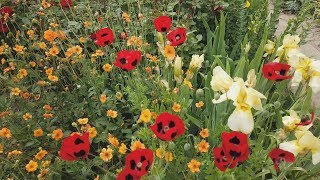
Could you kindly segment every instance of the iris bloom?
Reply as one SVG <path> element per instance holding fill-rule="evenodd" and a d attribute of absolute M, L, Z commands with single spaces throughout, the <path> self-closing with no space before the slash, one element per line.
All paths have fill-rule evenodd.
<path fill-rule="evenodd" d="M 302 121 L 300 117 L 299 117 L 295 111 L 291 110 L 289 111 L 291 116 L 286 116 L 282 117 L 282 121 L 284 125 L 285 130 L 290 132 L 291 131 L 295 130 L 298 131 L 305 131 L 309 129 L 312 125 L 312 123 L 307 125 L 308 126 L 302 126 L 299 124 L 303 122 Z"/>
<path fill-rule="evenodd" d="M 312 163 L 315 165 L 320 162 L 320 139 L 319 139 L 313 135 L 310 131 L 297 131 L 296 130 L 295 135 L 297 139 L 292 141 L 284 142 L 279 145 L 280 149 L 282 149 L 288 151 L 292 153 L 296 156 L 297 154 L 302 153 L 302 154 L 310 151 L 312 154 Z"/>
<path fill-rule="evenodd" d="M 251 110 L 251 108 L 258 110 L 262 110 L 262 106 L 261 99 L 267 99 L 264 95 L 252 88 L 246 86 L 244 80 L 240 78 L 235 78 L 235 82 L 233 82 L 232 78 L 225 72 L 219 67 L 214 68 L 214 72 L 211 83 L 213 90 L 223 92 L 223 93 L 218 100 L 213 100 L 213 103 L 219 103 L 229 99 L 233 100 L 233 105 L 236 107 L 233 113 L 229 116 L 228 121 L 228 125 L 231 130 L 235 131 L 239 131 L 248 134 L 252 132 L 254 124 L 253 117 Z"/>

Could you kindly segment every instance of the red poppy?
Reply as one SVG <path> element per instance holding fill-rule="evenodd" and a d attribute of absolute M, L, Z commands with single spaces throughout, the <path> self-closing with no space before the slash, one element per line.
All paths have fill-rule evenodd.
<path fill-rule="evenodd" d="M 140 51 L 136 50 L 124 50 L 117 53 L 117 55 L 116 62 L 115 60 L 114 65 L 126 71 L 130 71 L 134 69 L 137 65 L 138 64 L 140 63 L 142 55 Z"/>
<path fill-rule="evenodd" d="M 263 66 L 262 70 L 264 77 L 270 80 L 276 81 L 280 81 L 292 78 L 292 76 L 288 76 L 287 74 L 291 66 L 287 64 L 284 64 L 276 62 L 269 62 Z"/>
<path fill-rule="evenodd" d="M 60 0 L 60 5 L 65 8 L 70 8 L 68 7 L 72 6 L 73 3 L 72 0 Z"/>
<path fill-rule="evenodd" d="M 127 169 L 128 173 L 129 174 L 133 176 L 138 176 L 140 177 L 146 174 L 150 168 L 153 162 L 154 158 L 153 151 L 149 149 L 138 149 L 134 151 L 127 155 L 125 165 L 125 169 Z"/>
<path fill-rule="evenodd" d="M 3 20 L 0 19 L 0 33 L 5 33 L 9 31 L 9 30 L 8 26 L 4 23 L 3 24 Z"/>
<path fill-rule="evenodd" d="M 95 44 L 96 44 L 103 47 L 107 45 L 109 45 L 113 43 L 114 39 L 113 31 L 109 28 L 103 28 L 97 31 L 97 32 L 90 35 L 90 37 L 93 41 L 94 39 Z"/>
<path fill-rule="evenodd" d="M 8 13 L 10 17 L 13 13 L 13 12 L 12 8 L 8 6 L 5 6 L 0 9 L 0 12 L 3 16 L 3 14 Z"/>
<path fill-rule="evenodd" d="M 227 132 L 223 132 L 221 136 L 222 138 L 222 146 L 224 150 L 225 154 L 227 158 L 233 158 L 237 160 L 238 162 L 242 162 L 247 160 L 249 155 L 249 151 L 248 138 L 247 134 L 242 133 L 240 132 L 234 131 L 229 133 Z"/>
<path fill-rule="evenodd" d="M 170 141 L 175 139 L 185 133 L 185 126 L 183 122 L 179 117 L 166 112 L 163 113 L 162 113 L 157 117 L 154 125 L 150 126 L 150 128 L 159 139 L 166 141 Z"/>
<path fill-rule="evenodd" d="M 312 112 L 311 115 L 311 119 L 310 119 L 307 117 L 301 119 L 301 122 L 296 124 L 298 126 L 305 126 L 309 125 L 313 122 L 314 118 L 314 112 Z"/>
<path fill-rule="evenodd" d="M 172 23 L 171 18 L 170 18 L 167 16 L 161 16 L 157 17 L 155 20 L 154 18 L 154 23 L 155 29 L 159 32 L 168 32 L 170 30 L 171 24 Z"/>
<path fill-rule="evenodd" d="M 138 176 L 133 176 L 127 168 L 126 168 L 120 172 L 117 177 L 116 180 L 139 180 L 142 179 Z"/>
<path fill-rule="evenodd" d="M 167 35 L 167 39 L 171 42 L 171 46 L 178 46 L 182 44 L 186 41 L 186 29 L 184 28 L 179 27 L 172 31 Z"/>
<path fill-rule="evenodd" d="M 75 133 L 72 135 L 66 138 L 62 141 L 62 145 L 60 150 L 59 153 L 61 159 L 69 161 L 73 161 L 78 159 L 80 158 L 85 159 L 88 155 L 90 148 L 89 133 L 87 132 L 80 136 L 79 134 Z"/>
<path fill-rule="evenodd" d="M 294 154 L 290 152 L 277 148 L 274 148 L 273 150 L 269 152 L 269 156 L 272 160 L 273 161 L 275 170 L 278 171 L 279 169 L 278 165 L 282 162 L 284 161 L 287 162 L 294 162 L 295 160 Z"/>
<path fill-rule="evenodd" d="M 221 171 L 225 171 L 227 168 L 232 169 L 237 166 L 237 160 L 234 160 L 236 159 L 226 157 L 224 151 L 222 147 L 217 147 L 213 149 L 214 157 L 214 161 L 217 168 Z"/>

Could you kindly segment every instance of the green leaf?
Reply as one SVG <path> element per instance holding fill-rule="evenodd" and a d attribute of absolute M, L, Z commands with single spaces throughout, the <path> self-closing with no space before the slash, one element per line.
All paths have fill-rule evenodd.
<path fill-rule="evenodd" d="M 188 114 L 186 114 L 188 118 L 188 120 L 189 120 L 198 127 L 201 128 L 202 126 L 202 125 L 201 121 L 194 117 Z"/>

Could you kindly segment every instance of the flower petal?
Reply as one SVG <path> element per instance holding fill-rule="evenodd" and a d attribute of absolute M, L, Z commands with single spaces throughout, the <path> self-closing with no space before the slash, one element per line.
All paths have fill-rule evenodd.
<path fill-rule="evenodd" d="M 251 133 L 254 127 L 254 123 L 252 114 L 250 109 L 245 111 L 244 111 L 238 108 L 237 107 L 233 113 L 232 113 L 228 119 L 228 125 L 231 130 L 235 131 L 239 131 L 244 133 L 247 134 Z"/>

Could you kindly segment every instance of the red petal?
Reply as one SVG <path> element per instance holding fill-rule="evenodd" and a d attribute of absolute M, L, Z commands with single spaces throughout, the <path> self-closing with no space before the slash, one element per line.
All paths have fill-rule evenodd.
<path fill-rule="evenodd" d="M 154 21 L 154 25 L 157 31 L 160 32 L 168 32 L 170 30 L 171 24 L 172 23 L 171 18 L 170 18 L 167 16 L 161 16 L 157 18 Z"/>

